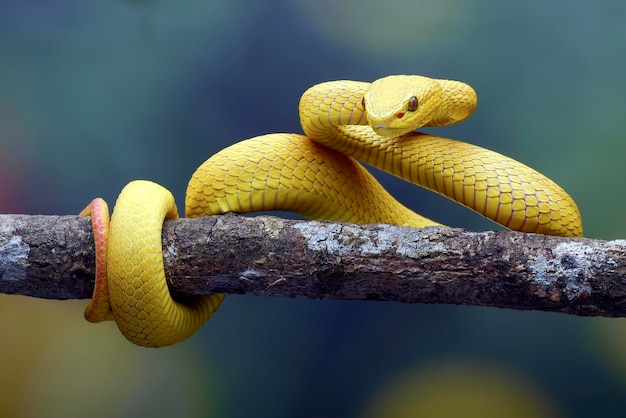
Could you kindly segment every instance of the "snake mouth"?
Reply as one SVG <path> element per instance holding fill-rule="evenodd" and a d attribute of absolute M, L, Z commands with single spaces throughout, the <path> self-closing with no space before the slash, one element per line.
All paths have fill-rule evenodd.
<path fill-rule="evenodd" d="M 387 125 L 381 124 L 377 124 L 371 127 L 376 133 L 376 134 L 387 137 L 391 137 L 400 136 L 410 132 L 414 131 L 414 129 L 408 128 L 394 128 Z"/>

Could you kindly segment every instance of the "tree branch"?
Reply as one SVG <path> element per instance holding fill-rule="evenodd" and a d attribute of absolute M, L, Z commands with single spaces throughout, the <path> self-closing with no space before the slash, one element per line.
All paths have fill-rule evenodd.
<path fill-rule="evenodd" d="M 384 225 L 359 225 L 287 220 L 265 216 L 252 218 L 230 214 L 196 219 L 183 219 L 164 223 L 163 251 L 169 286 L 174 295 L 187 296 L 220 292 L 274 296 L 395 301 L 407 303 L 438 303 L 493 306 L 512 309 L 553 311 L 577 315 L 620 317 L 626 316 L 626 240 L 608 241 L 552 237 L 514 232 L 470 232 L 449 228 L 417 229 Z M 93 287 L 94 251 L 89 219 L 69 216 L 0 215 L 0 293 L 16 294 L 55 299 L 90 298 Z"/>

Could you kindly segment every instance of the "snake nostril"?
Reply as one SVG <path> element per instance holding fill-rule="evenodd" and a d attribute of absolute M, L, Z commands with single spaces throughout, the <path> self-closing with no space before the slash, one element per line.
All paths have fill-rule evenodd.
<path fill-rule="evenodd" d="M 396 113 L 398 114 L 396 115 L 398 119 L 400 119 L 404 117 L 405 113 L 403 112 L 398 112 L 400 113 Z"/>

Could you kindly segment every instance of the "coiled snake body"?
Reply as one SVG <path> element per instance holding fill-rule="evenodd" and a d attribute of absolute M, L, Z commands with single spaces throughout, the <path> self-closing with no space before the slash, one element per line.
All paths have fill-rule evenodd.
<path fill-rule="evenodd" d="M 564 236 L 582 236 L 581 218 L 576 204 L 559 186 L 533 169 L 500 154 L 466 143 L 416 132 L 419 127 L 453 124 L 466 119 L 476 107 L 476 94 L 470 86 L 460 82 L 416 76 L 389 76 L 372 82 L 336 81 L 318 84 L 307 90 L 300 99 L 300 118 L 305 134 L 270 134 L 246 140 L 229 147 L 211 157 L 196 170 L 188 184 L 185 209 L 187 218 L 225 213 L 270 210 L 294 211 L 311 218 L 358 223 L 383 223 L 421 227 L 439 225 L 396 202 L 356 159 L 448 197 L 513 230 Z M 156 347 L 173 344 L 190 336 L 216 311 L 225 296 L 220 294 L 196 297 L 182 303 L 171 299 L 164 276 L 161 243 L 161 228 L 164 219 L 175 219 L 177 215 L 173 197 L 167 190 L 151 181 L 133 181 L 120 194 L 109 225 L 106 204 L 100 199 L 95 200 L 80 214 L 92 216 L 96 246 L 97 279 L 92 301 L 84 315 L 93 322 L 114 318 L 125 337 L 139 345 Z"/>

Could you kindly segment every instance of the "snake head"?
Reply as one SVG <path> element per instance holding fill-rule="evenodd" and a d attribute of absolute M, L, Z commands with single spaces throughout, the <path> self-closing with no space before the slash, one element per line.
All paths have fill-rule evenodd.
<path fill-rule="evenodd" d="M 441 85 L 435 80 L 427 77 L 410 75 L 395 75 L 382 78 L 372 82 L 363 99 L 369 126 L 378 134 L 384 136 L 399 136 L 415 130 L 429 123 L 438 112 L 443 99 L 443 93 Z"/>

